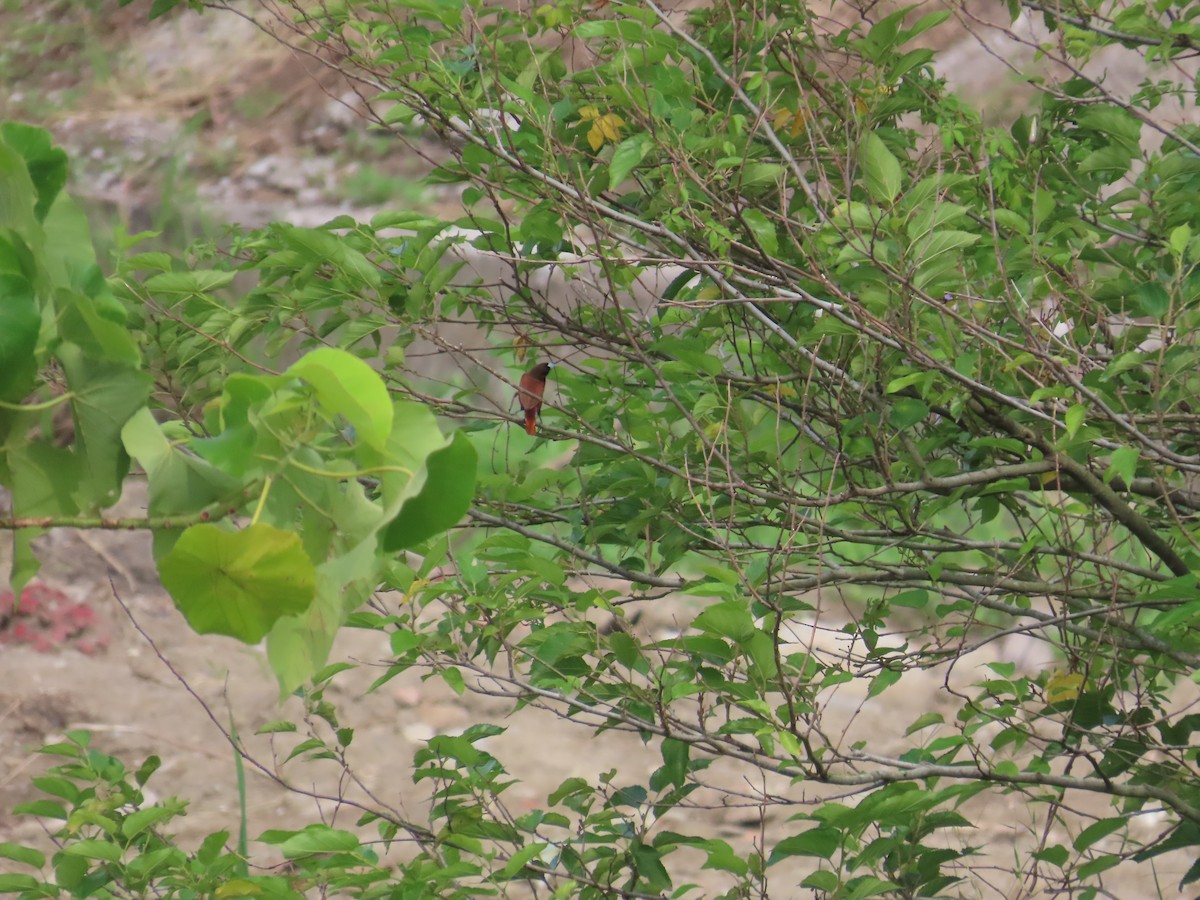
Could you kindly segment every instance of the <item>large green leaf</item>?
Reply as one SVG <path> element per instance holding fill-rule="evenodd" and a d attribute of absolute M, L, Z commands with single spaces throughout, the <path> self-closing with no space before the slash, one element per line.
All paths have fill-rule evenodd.
<path fill-rule="evenodd" d="M 160 578 L 193 629 L 202 634 L 215 633 L 234 637 L 247 643 L 259 642 L 281 617 L 300 614 L 311 605 L 315 590 L 315 566 L 304 551 L 298 534 L 260 523 L 232 533 L 209 523 L 189 527 L 159 564 Z"/>
<path fill-rule="evenodd" d="M 214 502 L 234 495 L 239 485 L 234 479 L 205 461 L 187 452 L 169 440 L 147 407 L 130 417 L 122 430 L 121 437 L 128 453 L 136 460 L 147 475 L 150 497 L 149 510 L 152 515 L 169 516 L 199 512 Z"/>
<path fill-rule="evenodd" d="M 84 462 L 77 454 L 38 440 L 9 449 L 7 459 L 14 514 L 23 517 L 43 517 L 70 516 L 78 513 L 77 487 L 85 479 Z M 15 531 L 13 537 L 14 554 L 11 577 L 11 587 L 16 593 L 38 572 L 39 564 L 32 551 L 31 543 L 43 530 L 27 528 Z"/>
<path fill-rule="evenodd" d="M 377 449 L 363 442 L 355 447 L 356 458 L 364 469 L 379 477 L 379 491 L 385 519 L 389 521 L 395 518 L 401 506 L 420 486 L 418 478 L 430 454 L 446 446 L 447 440 L 438 427 L 436 419 L 428 407 L 421 404 L 405 402 L 393 404 L 393 426 L 385 447 Z"/>
<path fill-rule="evenodd" d="M 631 136 L 620 142 L 615 149 L 610 165 L 610 184 L 615 189 L 643 159 L 653 147 L 653 142 L 650 136 L 644 133 L 639 133 Z"/>
<path fill-rule="evenodd" d="M 314 600 L 301 615 L 283 617 L 276 622 L 267 636 L 268 660 L 279 684 L 282 698 L 288 696 L 312 677 L 327 661 L 334 639 L 344 620 L 339 586 L 323 577 L 318 572 Z"/>
<path fill-rule="evenodd" d="M 225 472 L 240 477 L 262 464 L 254 453 L 259 434 L 251 420 L 250 412 L 268 401 L 272 396 L 272 391 L 266 379 L 238 373 L 226 380 L 222 397 L 215 410 L 215 421 L 210 428 L 219 432 L 212 437 L 193 441 L 192 448 L 201 456 Z"/>
<path fill-rule="evenodd" d="M 406 501 L 399 514 L 385 529 L 381 538 L 381 548 L 387 552 L 393 552 L 411 547 L 453 526 L 466 514 L 474 494 L 477 457 L 473 446 L 463 434 L 456 433 L 450 445 L 430 455 L 426 463 L 427 476 L 420 492 Z"/>
<path fill-rule="evenodd" d="M 112 298 L 102 296 L 97 299 L 78 290 L 64 288 L 55 292 L 54 301 L 59 319 L 59 329 L 62 340 L 78 345 L 84 356 L 94 359 L 103 359 L 133 368 L 140 365 L 141 359 L 137 345 L 125 324 L 119 317 L 109 314 L 106 307 Z"/>
<path fill-rule="evenodd" d="M 87 298 L 89 313 L 93 313 L 123 328 L 125 324 L 125 310 L 113 297 L 101 270 L 97 264 L 91 229 L 86 214 L 69 194 L 60 194 L 51 207 L 43 222 L 47 252 L 44 258 L 44 264 L 53 284 L 57 287 L 69 289 Z M 128 359 L 135 363 L 139 357 L 127 348 L 137 348 L 131 336 L 126 334 L 123 341 L 116 345 L 117 338 L 110 335 L 103 342 L 120 347 L 112 358 Z M 64 309 L 78 301 L 76 297 L 55 299 Z M 84 343 L 77 335 L 71 339 Z"/>
<path fill-rule="evenodd" d="M 18 151 L 8 144 L 0 131 L 0 229 L 13 229 L 32 240 L 35 234 L 39 235 L 36 242 L 40 244 L 40 229 L 35 212 L 38 200 L 35 188 L 27 168 L 26 161 Z"/>
<path fill-rule="evenodd" d="M 363 604 L 378 586 L 386 558 L 379 555 L 376 531 L 382 518 L 378 505 L 368 502 L 358 483 L 352 483 L 336 495 L 329 512 L 340 525 L 332 537 L 333 556 L 317 567 L 315 602 L 299 616 L 286 617 L 275 624 L 267 638 L 268 658 L 284 695 L 288 695 L 305 682 L 326 663 L 333 641 L 347 614 Z"/>
<path fill-rule="evenodd" d="M 863 141 L 860 156 L 860 162 L 864 172 L 867 189 L 872 199 L 881 204 L 888 204 L 895 200 L 900 191 L 902 176 L 900 163 L 879 136 L 873 132 L 868 132 Z"/>
<path fill-rule="evenodd" d="M 323 407 L 331 413 L 345 418 L 353 427 L 357 438 L 376 448 L 383 448 L 392 429 L 393 411 L 391 400 L 386 388 L 378 374 L 360 359 L 344 351 L 329 347 L 317 349 L 306 355 L 288 370 L 288 374 L 301 378 L 313 386 Z"/>
<path fill-rule="evenodd" d="M 68 156 L 62 149 L 53 146 L 50 133 L 44 129 L 15 122 L 7 122 L 0 126 L 0 138 L 24 158 L 28 173 L 37 195 L 34 211 L 37 220 L 43 220 L 59 193 L 66 184 L 68 169 Z"/>
<path fill-rule="evenodd" d="M 32 284 L 22 276 L 14 274 L 0 274 L 0 401 L 15 402 L 27 395 L 34 387 L 38 364 L 35 354 L 41 321 Z"/>
<path fill-rule="evenodd" d="M 63 344 L 57 349 L 72 397 L 71 403 L 76 427 L 76 450 L 84 461 L 88 477 L 80 486 L 82 504 L 106 506 L 115 501 L 129 467 L 129 457 L 121 438 L 121 431 L 132 416 L 146 404 L 151 384 L 150 374 L 124 365 L 86 358 L 75 344 Z"/>

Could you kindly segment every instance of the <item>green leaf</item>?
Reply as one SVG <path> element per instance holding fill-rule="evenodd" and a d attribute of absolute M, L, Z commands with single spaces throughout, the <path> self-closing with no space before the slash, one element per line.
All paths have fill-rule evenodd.
<path fill-rule="evenodd" d="M 873 697 L 881 693 L 889 687 L 899 681 L 901 674 L 899 670 L 885 668 L 879 672 L 879 674 L 873 678 L 868 689 L 868 698 Z"/>
<path fill-rule="evenodd" d="M 929 712 L 920 716 L 908 726 L 904 733 L 906 737 L 912 734 L 934 725 L 942 724 L 944 721 L 942 714 L 935 712 Z"/>
<path fill-rule="evenodd" d="M 1193 883 L 1200 880 L 1200 859 L 1196 859 L 1180 881 L 1180 888 L 1187 884 Z"/>
<path fill-rule="evenodd" d="M 840 886 L 840 881 L 837 875 L 833 872 L 825 870 L 822 870 L 809 874 L 801 883 L 801 887 L 810 887 L 823 892 L 828 895 L 832 895 Z"/>
<path fill-rule="evenodd" d="M 70 890 L 80 885 L 90 868 L 86 858 L 65 851 L 55 855 L 53 862 L 56 878 L 60 887 Z"/>
<path fill-rule="evenodd" d="M 121 826 L 121 832 L 126 838 L 131 838 L 160 823 L 174 818 L 178 813 L 174 810 L 156 806 L 138 809 L 126 817 Z"/>
<path fill-rule="evenodd" d="M 14 514 L 20 516 L 50 516 L 73 515 L 79 512 L 76 489 L 85 479 L 82 459 L 69 451 L 38 441 L 11 449 L 7 458 Z M 13 591 L 18 592 L 38 572 L 38 562 L 32 551 L 31 542 L 42 530 L 27 528 L 16 532 L 14 536 L 14 555 L 11 579 Z"/>
<path fill-rule="evenodd" d="M 120 860 L 122 852 L 120 847 L 107 841 L 91 839 L 82 839 L 68 844 L 62 849 L 63 853 L 86 858 L 103 860 L 109 862 L 116 862 Z"/>
<path fill-rule="evenodd" d="M 166 14 L 186 0 L 153 0 L 148 15 L 148 20 L 154 20 Z"/>
<path fill-rule="evenodd" d="M 41 791 L 75 802 L 79 796 L 79 789 L 72 780 L 51 775 L 35 776 L 30 782 Z"/>
<path fill-rule="evenodd" d="M 6 142 L 0 131 L 0 229 L 11 229 L 25 236 L 27 243 L 41 236 L 35 209 L 38 199 L 25 162 L 21 155 Z"/>
<path fill-rule="evenodd" d="M 615 189 L 626 179 L 629 174 L 645 157 L 654 146 L 654 142 L 650 136 L 643 132 L 629 137 L 621 141 L 615 148 L 609 167 L 609 178 L 611 187 Z"/>
<path fill-rule="evenodd" d="M 891 423 L 897 430 L 904 430 L 922 421 L 929 415 L 930 407 L 919 399 L 903 397 L 893 401 L 890 418 Z"/>
<path fill-rule="evenodd" d="M 1083 404 L 1075 404 L 1070 407 L 1065 414 L 1064 419 L 1067 431 L 1069 437 L 1073 438 L 1085 420 L 1088 412 L 1087 406 Z"/>
<path fill-rule="evenodd" d="M 122 441 L 129 455 L 138 461 L 148 478 L 150 500 L 149 511 L 152 515 L 169 516 L 198 512 L 213 503 L 240 493 L 241 485 L 233 478 L 170 441 L 148 408 L 143 407 L 127 421 L 121 432 Z"/>
<path fill-rule="evenodd" d="M 36 892 L 43 885 L 32 876 L 19 874 L 0 874 L 0 892 L 11 893 Z M 56 896 L 57 892 L 50 890 L 43 896 Z M 37 892 L 33 893 L 32 896 L 38 896 Z"/>
<path fill-rule="evenodd" d="M 690 746 L 685 742 L 667 738 L 662 741 L 660 749 L 664 763 L 663 769 L 670 783 L 681 787 L 685 782 L 688 770 L 688 763 L 690 752 Z"/>
<path fill-rule="evenodd" d="M 911 253 L 916 261 L 918 271 L 925 270 L 941 256 L 973 245 L 981 239 L 978 234 L 962 231 L 938 229 L 923 237 L 914 244 Z"/>
<path fill-rule="evenodd" d="M 383 531 L 380 544 L 383 550 L 389 553 L 412 547 L 452 527 L 467 513 L 474 495 L 477 456 L 473 446 L 464 434 L 457 432 L 448 446 L 431 454 L 426 461 L 426 480 L 420 492 L 406 501 L 397 516 Z"/>
<path fill-rule="evenodd" d="M 1084 174 L 1095 174 L 1101 177 L 1105 183 L 1111 183 L 1122 177 L 1129 169 L 1134 157 L 1129 149 L 1115 145 L 1108 145 L 1090 153 L 1077 163 L 1077 171 Z"/>
<path fill-rule="evenodd" d="M 1136 293 L 1138 303 L 1142 314 L 1160 319 L 1169 312 L 1171 304 L 1170 296 L 1162 285 L 1157 282 L 1148 282 L 1138 285 Z"/>
<path fill-rule="evenodd" d="M 144 282 L 144 286 L 156 294 L 163 295 L 177 294 L 185 297 L 197 294 L 204 295 L 228 286 L 234 279 L 236 273 L 218 270 L 194 269 L 182 272 L 166 272 L 150 277 Z"/>
<path fill-rule="evenodd" d="M 191 441 L 191 449 L 223 472 L 240 479 L 262 465 L 255 451 L 260 437 L 255 416 L 274 396 L 273 387 L 269 379 L 241 374 L 233 374 L 225 381 L 223 394 L 216 408 L 215 425 L 218 432 L 215 436 Z"/>
<path fill-rule="evenodd" d="M 359 839 L 351 832 L 331 828 L 325 825 L 313 824 L 285 840 L 278 846 L 286 858 L 292 859 L 318 853 L 341 853 L 354 852 L 360 848 Z"/>
<path fill-rule="evenodd" d="M 874 132 L 868 132 L 864 139 L 860 152 L 860 162 L 864 172 L 867 190 L 873 200 L 881 204 L 891 204 L 899 194 L 902 181 L 902 173 L 900 163 L 892 154 L 882 139 Z"/>
<path fill-rule="evenodd" d="M 922 589 L 911 589 L 913 590 L 904 591 L 890 598 L 888 601 L 890 605 L 914 609 L 923 609 L 928 605 L 929 599 L 929 593 Z"/>
<path fill-rule="evenodd" d="M 786 838 L 778 843 L 769 856 L 767 864 L 771 866 L 786 858 L 796 856 L 811 856 L 830 860 L 842 845 L 843 835 L 838 829 L 824 826 L 818 826 L 800 834 Z"/>
<path fill-rule="evenodd" d="M 64 344 L 57 350 L 73 397 L 71 402 L 76 428 L 75 451 L 85 466 L 85 478 L 77 490 L 83 506 L 107 506 L 115 502 L 129 468 L 130 458 L 122 439 L 123 427 L 146 403 L 152 381 L 150 375 L 125 364 L 86 358 L 78 345 Z"/>
<path fill-rule="evenodd" d="M 641 647 L 638 641 L 622 630 L 618 629 L 608 636 L 607 642 L 612 651 L 615 658 L 626 668 L 645 673 L 649 667 L 641 652 Z"/>
<path fill-rule="evenodd" d="M 1123 859 L 1119 856 L 1110 854 L 1098 857 L 1080 866 L 1077 872 L 1077 877 L 1082 880 L 1086 880 L 1100 873 L 1120 864 Z"/>
<path fill-rule="evenodd" d="M 65 820 L 69 817 L 66 810 L 61 804 L 47 800 L 38 800 L 25 803 L 17 804 L 13 807 L 13 813 L 19 815 L 30 815 L 45 818 Z"/>
<path fill-rule="evenodd" d="M 1169 245 L 1174 253 L 1178 256 L 1183 257 L 1192 236 L 1190 227 L 1186 222 L 1173 229 L 1169 237 Z"/>
<path fill-rule="evenodd" d="M 135 781 L 140 786 L 144 786 L 152 775 L 161 767 L 162 763 L 161 758 L 155 755 L 151 755 L 146 758 L 142 764 L 135 772 Z"/>
<path fill-rule="evenodd" d="M 1080 832 L 1073 844 L 1075 850 L 1080 851 L 1086 850 L 1105 837 L 1124 828 L 1128 825 L 1128 819 L 1121 817 L 1117 817 L 1099 820 L 1093 823 Z"/>
<path fill-rule="evenodd" d="M 696 843 L 697 848 L 706 851 L 706 860 L 701 868 L 730 872 L 740 877 L 745 875 L 749 870 L 749 864 L 726 841 L 718 839 L 712 839 Z"/>
<path fill-rule="evenodd" d="M 132 369 L 140 369 L 142 361 L 137 341 L 129 329 L 125 307 L 114 298 L 97 266 L 86 215 L 68 196 L 62 195 L 54 205 L 45 223 L 47 245 L 54 251 L 48 260 L 51 275 L 57 286 L 53 301 L 58 315 L 58 337 L 63 343 L 77 344 L 87 359 L 128 366 Z"/>
<path fill-rule="evenodd" d="M 330 574 L 328 566 L 323 564 L 317 571 L 316 587 L 313 602 L 300 615 L 281 617 L 272 627 L 267 639 L 268 659 L 280 685 L 281 698 L 288 696 L 310 679 L 326 662 L 338 631 L 342 624 L 346 605 L 359 605 L 370 592 L 343 582 Z M 364 566 L 363 575 L 378 573 L 378 565 Z"/>
<path fill-rule="evenodd" d="M 1135 477 L 1140 454 L 1136 447 L 1123 447 L 1113 451 L 1110 457 L 1110 464 L 1106 469 L 1103 476 L 1105 482 L 1111 482 L 1114 477 L 1120 477 L 1127 487 L 1131 485 Z"/>
<path fill-rule="evenodd" d="M 0 401 L 15 402 L 26 396 L 34 388 L 38 365 L 35 351 L 41 326 L 41 316 L 37 307 L 33 286 L 24 277 L 14 274 L 0 274 Z"/>
<path fill-rule="evenodd" d="M 936 27 L 949 19 L 952 15 L 951 10 L 938 10 L 924 15 L 911 27 L 902 32 L 901 41 L 906 42 Z"/>
<path fill-rule="evenodd" d="M 883 880 L 873 876 L 865 876 L 855 879 L 848 885 L 849 889 L 846 893 L 847 900 L 859 900 L 891 893 L 899 887 L 893 882 Z"/>
<path fill-rule="evenodd" d="M 327 262 L 361 285 L 374 288 L 379 286 L 382 280 L 379 270 L 361 253 L 351 247 L 345 238 L 328 231 L 291 226 L 287 226 L 283 232 L 283 240 L 307 257 L 318 262 Z"/>
<path fill-rule="evenodd" d="M 505 878 L 518 878 L 528 862 L 540 854 L 550 845 L 540 842 L 532 842 L 516 852 L 509 858 L 500 874 Z"/>
<path fill-rule="evenodd" d="M 302 379 L 312 385 L 322 406 L 330 413 L 343 416 L 354 428 L 357 438 L 380 450 L 385 447 L 393 425 L 393 407 L 387 389 L 379 375 L 364 361 L 344 351 L 330 347 L 323 347 L 309 353 L 290 367 L 287 374 Z"/>
<path fill-rule="evenodd" d="M 663 891 L 670 887 L 672 883 L 670 876 L 662 863 L 660 852 L 653 847 L 639 841 L 634 843 L 631 849 L 636 868 L 638 874 L 652 891 Z"/>
<path fill-rule="evenodd" d="M 62 149 L 53 147 L 51 133 L 42 128 L 15 122 L 5 122 L 0 127 L 0 139 L 23 158 L 28 175 L 37 195 L 33 213 L 38 221 L 43 221 L 58 195 L 66 183 L 68 174 L 68 156 Z"/>
<path fill-rule="evenodd" d="M 745 604 L 737 601 L 727 601 L 710 606 L 693 620 L 693 627 L 711 634 L 729 638 L 737 642 L 749 640 L 756 631 L 753 620 Z"/>
<path fill-rule="evenodd" d="M 297 534 L 259 523 L 234 533 L 206 523 L 188 528 L 159 565 L 161 580 L 196 633 L 228 635 L 248 643 L 258 643 L 281 617 L 302 613 L 314 599 L 315 569 Z"/>
<path fill-rule="evenodd" d="M 41 868 L 45 863 L 45 855 L 38 850 L 13 843 L 5 842 L 0 842 L 0 858 L 7 858 L 35 868 Z"/>
<path fill-rule="evenodd" d="M 779 244 L 775 225 L 760 209 L 750 208 L 742 211 L 741 217 L 750 229 L 755 239 L 765 254 L 771 257 L 777 256 L 779 251 Z"/>

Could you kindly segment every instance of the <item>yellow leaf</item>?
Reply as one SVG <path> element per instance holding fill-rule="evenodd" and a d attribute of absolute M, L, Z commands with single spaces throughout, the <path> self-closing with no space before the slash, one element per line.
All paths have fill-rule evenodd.
<path fill-rule="evenodd" d="M 798 110 L 792 118 L 790 131 L 790 135 L 794 138 L 799 136 L 807 129 L 808 123 L 811 118 L 811 114 L 807 108 Z"/>
<path fill-rule="evenodd" d="M 1046 694 L 1047 702 L 1053 704 L 1078 698 L 1084 679 L 1082 674 L 1056 671 L 1051 676 L 1046 685 Z"/>
<path fill-rule="evenodd" d="M 597 123 L 588 132 L 587 138 L 590 145 L 594 151 L 599 151 L 604 143 L 604 134 Z"/>
<path fill-rule="evenodd" d="M 799 136 L 805 132 L 812 117 L 811 111 L 806 107 L 801 107 L 794 111 L 784 108 L 776 114 L 773 125 L 776 132 L 785 132 L 794 138 Z"/>
<path fill-rule="evenodd" d="M 234 879 L 224 883 L 215 890 L 214 896 L 220 900 L 229 900 L 233 898 L 260 897 L 264 893 L 263 888 L 248 880 Z"/>
<path fill-rule="evenodd" d="M 607 140 L 614 142 L 620 140 L 620 128 L 624 124 L 624 120 L 620 116 L 610 113 L 603 116 L 597 120 L 596 125 L 600 128 L 603 135 Z"/>
<path fill-rule="evenodd" d="M 613 113 L 607 113 L 601 114 L 597 107 L 591 105 L 583 107 L 579 110 L 579 115 L 582 120 L 593 122 L 592 126 L 587 135 L 587 140 L 594 151 L 599 151 L 606 142 L 617 142 L 620 138 L 620 128 L 625 123 L 621 117 Z"/>
<path fill-rule="evenodd" d="M 592 127 L 587 136 L 589 143 L 594 151 L 598 151 L 606 141 L 616 142 L 620 137 L 620 127 L 624 124 L 624 120 L 611 112 L 595 119 Z"/>

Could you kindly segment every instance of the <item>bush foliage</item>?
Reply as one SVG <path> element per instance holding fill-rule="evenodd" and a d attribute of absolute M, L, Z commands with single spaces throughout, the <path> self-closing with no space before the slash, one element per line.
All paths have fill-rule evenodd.
<path fill-rule="evenodd" d="M 352 80 L 367 118 L 413 151 L 440 141 L 433 181 L 462 186 L 465 215 L 453 223 L 403 209 L 307 229 L 279 223 L 176 255 L 123 244 L 114 274 L 100 278 L 79 214 L 61 194 L 67 161 L 41 131 L 13 125 L 0 132 L 0 232 L 2 477 L 13 493 L 18 582 L 34 571 L 28 537 L 55 525 L 150 529 L 162 579 L 195 630 L 266 641 L 275 674 L 331 726 L 327 743 L 310 736 L 295 752 L 338 760 L 352 738 L 322 694 L 344 665 L 326 666 L 333 635 L 346 624 L 388 632 L 394 656 L 377 684 L 413 668 L 595 732 L 635 731 L 660 763 L 647 780 L 569 778 L 533 812 L 508 807 L 506 765 L 485 748 L 496 724 L 430 739 L 411 770 L 433 801 L 425 822 L 369 806 L 358 823 L 409 846 L 390 869 L 368 835 L 323 827 L 267 835 L 303 872 L 295 882 L 241 872 L 222 896 L 284 895 L 316 885 L 353 896 L 467 896 L 521 889 L 552 896 L 688 896 L 700 865 L 715 872 L 725 896 L 924 897 L 984 893 L 977 795 L 1015 794 L 1039 810 L 1045 835 L 999 865 L 1016 878 L 1078 897 L 1100 896 L 1114 873 L 1200 843 L 1200 791 L 1191 682 L 1200 659 L 1197 516 L 1200 505 L 1200 273 L 1200 129 L 1191 125 L 1197 86 L 1180 74 L 1200 41 L 1192 3 L 1007 4 L 1040 39 L 1030 111 L 999 123 L 948 90 L 929 47 L 934 30 L 955 27 L 950 11 L 837 7 L 827 15 L 798 0 L 685 8 L 570 0 L 533 7 L 417 0 L 280 5 L 265 28 Z M 55 878 L 77 897 L 99 889 L 198 897 L 224 864 L 221 836 L 193 857 L 149 837 L 157 821 L 131 787 L 103 814 L 91 802 L 124 777 L 77 738 L 55 751 L 79 757 L 43 789 L 60 799 L 27 811 L 65 820 Z M 522 371 L 555 360 L 538 438 L 525 436 L 510 404 Z M 705 825 L 707 812 L 734 803 L 757 810 L 761 838 L 747 858 Z M 846 740 L 833 698 L 861 682 L 864 708 L 896 731 Z M 144 521 L 104 518 L 134 460 L 149 480 L 150 508 Z M 888 722 L 888 699 L 935 683 L 941 695 L 915 722 Z M 1090 62 L 1140 55 L 1146 79 L 1122 94 Z M 678 629 L 647 634 L 638 615 L 658 602 L 678 603 Z M 63 403 L 74 413 L 74 445 L 54 446 L 46 419 Z M 991 655 L 998 640 L 1042 646 L 1039 666 Z M 4 888 L 49 897 L 55 889 L 34 876 L 0 876 Z M 493 284 L 471 277 L 480 259 L 502 274 Z M 714 764 L 740 773 L 740 788 L 707 773 Z"/>

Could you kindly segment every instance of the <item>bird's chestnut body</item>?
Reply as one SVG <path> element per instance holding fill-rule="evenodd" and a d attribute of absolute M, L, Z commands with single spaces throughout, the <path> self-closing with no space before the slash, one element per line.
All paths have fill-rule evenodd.
<path fill-rule="evenodd" d="M 524 414 L 526 432 L 532 436 L 537 434 L 537 418 L 540 412 L 548 374 L 553 364 L 549 363 L 540 363 L 522 375 L 519 381 L 518 399 Z"/>

